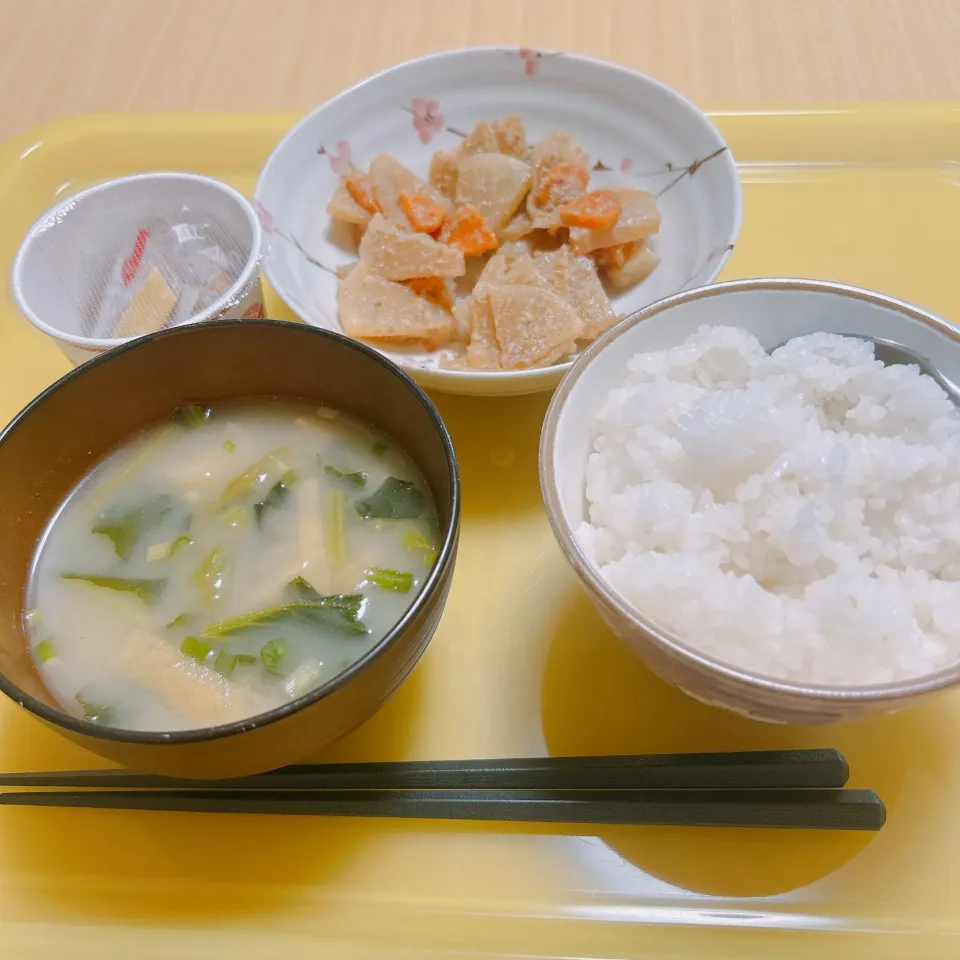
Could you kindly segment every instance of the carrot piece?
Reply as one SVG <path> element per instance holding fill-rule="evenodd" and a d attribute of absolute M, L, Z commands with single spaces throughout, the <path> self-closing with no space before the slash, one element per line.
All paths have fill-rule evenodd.
<path fill-rule="evenodd" d="M 614 245 L 610 247 L 597 249 L 590 254 L 599 268 L 621 268 L 633 253 L 636 246 L 636 241 Z"/>
<path fill-rule="evenodd" d="M 406 284 L 411 291 L 448 310 L 452 308 L 450 292 L 443 278 L 437 277 L 425 277 L 409 279 Z"/>
<path fill-rule="evenodd" d="M 423 277 L 410 279 L 407 284 L 411 290 L 419 295 L 440 295 L 444 289 L 444 284 L 442 278 L 438 277 Z"/>
<path fill-rule="evenodd" d="M 471 205 L 464 205 L 458 209 L 444 221 L 444 225 L 439 238 L 447 244 L 459 246 L 467 256 L 478 256 L 496 248 L 499 244 L 496 236 L 479 210 Z"/>
<path fill-rule="evenodd" d="M 343 177 L 344 186 L 354 201 L 367 211 L 374 214 L 380 212 L 379 206 L 374 198 L 371 179 L 368 175 L 351 168 Z"/>
<path fill-rule="evenodd" d="M 534 195 L 535 202 L 540 206 L 545 206 L 555 201 L 557 191 L 561 188 L 574 188 L 577 193 L 586 189 L 589 181 L 589 173 L 582 167 L 566 163 L 559 163 L 548 170 L 547 174 L 539 183 Z"/>
<path fill-rule="evenodd" d="M 425 194 L 418 192 L 411 193 L 401 193 L 398 198 L 398 203 L 416 232 L 432 233 L 441 227 L 445 216 L 445 208 Z"/>
<path fill-rule="evenodd" d="M 617 224 L 621 211 L 621 204 L 616 194 L 609 190 L 597 190 L 586 194 L 561 206 L 558 210 L 559 217 L 565 225 L 596 230 L 608 230 Z"/>

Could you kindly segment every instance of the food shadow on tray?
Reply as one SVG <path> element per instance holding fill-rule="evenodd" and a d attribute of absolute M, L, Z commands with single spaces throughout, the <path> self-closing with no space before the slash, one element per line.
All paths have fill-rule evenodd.
<path fill-rule="evenodd" d="M 935 733 L 921 709 L 826 727 L 794 727 L 763 723 L 703 704 L 655 676 L 608 630 L 583 591 L 572 589 L 547 653 L 542 686 L 542 723 L 549 755 L 616 754 L 786 749 L 829 746 L 839 749 L 847 758 L 851 773 L 850 786 L 874 789 L 886 803 L 890 815 L 886 831 L 874 833 L 785 830 L 734 830 L 620 826 L 600 829 L 596 835 L 625 860 L 654 877 L 691 892 L 723 897 L 756 897 L 787 893 L 831 875 L 877 841 L 887 843 L 911 760 L 922 751 L 936 750 Z"/>
<path fill-rule="evenodd" d="M 316 817 L 158 814 L 147 811 L 50 810 L 41 808 L 10 809 L 0 812 L 0 842 L 6 875 L 31 877 L 37 899 L 45 896 L 58 916 L 75 916 L 89 922 L 135 917 L 158 922 L 166 918 L 238 918 L 275 913 L 300 889 L 324 887 L 365 853 L 364 849 L 393 828 L 390 821 Z M 424 671 L 419 666 L 371 721 L 308 761 L 370 760 L 408 756 L 419 722 Z M 0 755 L 3 770 L 87 768 L 104 764 L 21 712 L 7 712 Z M 262 842 L 249 843 L 244 836 L 259 836 Z"/>

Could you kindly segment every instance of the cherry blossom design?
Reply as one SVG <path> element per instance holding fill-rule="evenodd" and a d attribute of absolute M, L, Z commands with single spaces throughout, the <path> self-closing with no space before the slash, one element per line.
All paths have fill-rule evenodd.
<path fill-rule="evenodd" d="M 624 173 L 628 173 L 632 170 L 633 166 L 633 160 L 629 157 L 623 157 L 620 163 L 620 171 Z"/>
<path fill-rule="evenodd" d="M 444 120 L 439 111 L 440 106 L 438 101 L 416 98 L 411 101 L 411 108 L 413 115 L 413 124 L 423 144 L 429 144 L 435 134 L 444 130 Z"/>
<path fill-rule="evenodd" d="M 524 68 L 526 76 L 531 77 L 535 75 L 539 66 L 539 62 L 543 56 L 543 52 L 529 48 L 519 48 L 518 53 L 519 57 L 524 60 L 525 66 Z"/>
<path fill-rule="evenodd" d="M 262 204 L 259 200 L 256 200 L 256 207 L 263 231 L 268 234 L 273 234 L 275 230 L 275 221 L 273 216 Z"/>
<path fill-rule="evenodd" d="M 352 157 L 352 151 L 350 145 L 347 141 L 341 140 L 336 145 L 336 149 L 329 153 L 329 160 L 330 166 L 334 173 L 340 176 L 344 175 L 351 169 L 353 164 Z"/>

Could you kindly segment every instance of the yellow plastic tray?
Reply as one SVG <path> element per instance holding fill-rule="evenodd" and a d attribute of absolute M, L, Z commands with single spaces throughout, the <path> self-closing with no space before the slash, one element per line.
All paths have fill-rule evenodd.
<path fill-rule="evenodd" d="M 462 547 L 450 604 L 431 647 L 411 678 L 379 715 L 323 758 L 355 760 L 836 746 L 850 759 L 853 786 L 874 787 L 888 804 L 889 824 L 877 835 L 678 828 L 551 828 L 539 826 L 15 809 L 0 810 L 0 956 L 11 957 L 259 958 L 264 956 L 399 957 L 802 957 L 812 953 L 857 958 L 958 956 L 960 947 L 960 698 L 950 694 L 912 712 L 819 731 L 765 726 L 700 705 L 652 677 L 606 630 L 570 574 L 545 522 L 537 482 L 537 441 L 547 396 L 489 399 L 436 395 L 460 456 L 464 486 Z M 960 166 L 960 105 L 716 112 L 714 116 L 742 165 L 746 203 L 744 232 L 725 276 L 787 275 L 829 278 L 881 289 L 960 321 Z M 106 177 L 153 168 L 181 168 L 218 176 L 249 193 L 271 147 L 296 117 L 284 115 L 129 116 L 71 118 L 39 128 L 0 149 L 0 260 L 7 265 L 30 222 L 62 192 Z M 69 366 L 57 349 L 16 313 L 8 297 L 0 315 L 0 413 L 6 419 Z M 0 705 L 0 770 L 84 767 L 98 762 L 4 700 Z M 267 315 L 290 316 L 274 296 Z"/>

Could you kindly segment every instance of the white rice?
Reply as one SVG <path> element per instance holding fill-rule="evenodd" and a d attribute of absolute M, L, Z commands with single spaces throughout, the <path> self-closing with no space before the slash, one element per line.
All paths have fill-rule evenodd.
<path fill-rule="evenodd" d="M 960 414 L 939 386 L 915 367 L 883 367 L 865 341 L 821 333 L 792 340 L 769 357 L 753 335 L 733 327 L 703 327 L 678 348 L 633 356 L 625 383 L 610 392 L 596 422 L 598 433 L 586 473 L 590 518 L 577 532 L 579 542 L 609 582 L 635 608 L 707 655 L 770 677 L 832 685 L 862 685 L 918 677 L 960 658 Z"/>

